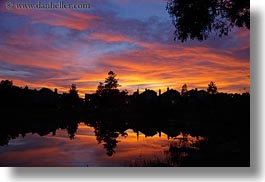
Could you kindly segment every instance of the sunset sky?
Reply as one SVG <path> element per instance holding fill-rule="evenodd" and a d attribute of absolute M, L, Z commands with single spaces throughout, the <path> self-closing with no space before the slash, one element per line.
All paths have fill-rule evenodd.
<path fill-rule="evenodd" d="M 72 83 L 76 84 L 81 95 L 95 92 L 99 81 L 103 81 L 110 70 L 114 71 L 118 76 L 121 89 L 127 89 L 131 93 L 138 88 L 142 91 L 146 88 L 165 91 L 167 87 L 179 90 L 184 83 L 188 84 L 188 89 L 206 89 L 209 82 L 214 80 L 220 92 L 240 92 L 249 91 L 250 79 L 250 35 L 249 30 L 242 28 L 236 28 L 231 31 L 229 36 L 220 38 L 213 36 L 205 41 L 190 41 L 183 43 L 174 40 L 174 27 L 171 19 L 166 10 L 166 0 L 86 0 L 81 1 L 77 0 L 63 1 L 72 3 L 87 2 L 92 6 L 88 9 L 78 10 L 48 10 L 32 9 L 28 10 L 14 9 L 6 9 L 6 0 L 0 0 L 0 80 L 6 79 L 13 80 L 14 85 L 23 86 L 27 85 L 32 88 L 48 87 L 52 89 L 57 88 L 61 92 L 67 92 Z M 29 3 L 37 0 L 14 0 L 11 2 Z"/>

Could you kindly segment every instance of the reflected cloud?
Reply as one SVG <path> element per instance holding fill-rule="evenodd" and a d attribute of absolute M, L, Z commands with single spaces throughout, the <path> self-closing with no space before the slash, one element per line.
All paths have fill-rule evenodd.
<path fill-rule="evenodd" d="M 11 140 L 7 148 L 0 147 L 1 157 L 6 160 L 1 160 L 0 165 L 3 166 L 43 166 L 41 167 L 50 166 L 48 167 L 57 166 L 127 166 L 140 156 L 148 158 L 154 157 L 154 154 L 162 156 L 164 151 L 168 150 L 169 144 L 174 140 L 169 140 L 166 134 L 162 133 L 161 135 L 157 134 L 151 137 L 146 137 L 141 131 L 138 135 L 132 130 L 128 128 L 125 132 L 129 135 L 118 137 L 119 143 L 114 156 L 108 157 L 102 145 L 98 143 L 94 132 L 94 128 L 81 123 L 78 127 L 74 140 L 70 140 L 66 130 L 57 130 L 55 137 L 51 134 L 41 137 L 36 134 L 28 134 L 24 137 L 19 137 L 15 140 Z M 187 134 L 190 144 L 197 142 L 200 140 Z M 180 135 L 175 138 L 183 137 Z M 177 145 L 178 141 L 173 142 Z"/>

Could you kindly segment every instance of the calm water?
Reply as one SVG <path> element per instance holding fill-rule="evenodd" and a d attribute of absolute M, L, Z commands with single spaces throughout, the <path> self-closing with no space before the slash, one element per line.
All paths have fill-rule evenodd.
<path fill-rule="evenodd" d="M 69 139 L 69 132 L 65 129 L 59 129 L 52 133 L 52 132 L 47 135 L 41 136 L 35 133 L 28 133 L 23 137 L 20 135 L 16 138 L 9 141 L 8 145 L 0 146 L 0 165 L 5 166 L 85 166 L 152 166 L 159 161 L 159 163 L 169 163 L 173 166 L 180 166 L 182 159 L 189 155 L 187 150 L 197 151 L 200 149 L 195 145 L 206 138 L 199 136 L 193 136 L 181 133 L 175 137 L 168 137 L 165 133 L 161 132 L 148 137 L 144 134 L 140 132 L 136 132 L 131 129 L 127 129 L 124 134 L 110 133 L 107 132 L 102 135 L 98 134 L 101 133 L 93 127 L 80 123 L 73 139 Z M 172 155 L 172 150 L 179 150 Z"/>

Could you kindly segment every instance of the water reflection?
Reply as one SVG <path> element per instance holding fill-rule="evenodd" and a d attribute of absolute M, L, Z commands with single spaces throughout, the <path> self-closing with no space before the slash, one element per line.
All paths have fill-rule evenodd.
<path fill-rule="evenodd" d="M 162 132 L 158 132 L 150 137 L 146 132 L 146 128 L 141 131 L 130 129 L 126 129 L 119 131 L 109 129 L 109 123 L 96 122 L 94 127 L 84 123 L 74 124 L 71 122 L 67 124 L 58 125 L 65 129 L 57 128 L 56 130 L 45 128 L 45 132 L 35 132 L 24 134 L 16 134 L 16 139 L 10 140 L 8 144 L 0 148 L 1 162 L 0 161 L 1 166 L 139 166 L 143 165 L 139 159 L 150 160 L 150 161 L 159 156 L 161 162 L 169 157 L 167 153 L 171 151 L 173 146 L 181 146 L 184 140 L 185 146 L 186 147 L 193 148 L 193 144 L 199 142 L 201 138 L 200 139 L 182 133 L 174 138 L 168 139 L 168 135 Z M 188 137 L 185 141 L 184 139 L 187 135 Z"/>
<path fill-rule="evenodd" d="M 59 113 L 55 113 L 37 110 L 33 113 L 23 112 L 9 115 L 8 122 L 1 123 L 0 132 L 0 166 L 247 166 L 249 161 L 249 150 L 247 138 L 247 135 L 242 135 L 243 130 L 238 129 L 229 125 L 225 125 L 221 122 L 204 123 L 200 121 L 189 122 L 180 120 L 176 121 L 169 118 L 152 118 L 135 117 L 131 116 L 129 121 L 125 116 L 118 115 L 98 118 L 93 116 L 83 116 L 77 112 Z"/>

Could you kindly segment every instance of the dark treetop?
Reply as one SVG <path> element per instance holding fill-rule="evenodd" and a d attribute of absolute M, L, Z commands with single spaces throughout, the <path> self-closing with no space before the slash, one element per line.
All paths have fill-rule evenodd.
<path fill-rule="evenodd" d="M 175 40 L 177 39 L 183 42 L 192 39 L 190 40 L 196 39 L 201 41 L 206 39 L 210 34 L 214 33 L 219 36 L 228 35 L 229 32 L 234 26 L 250 28 L 250 0 L 168 0 L 167 5 L 167 12 L 171 15 L 173 23 L 175 27 Z"/>

